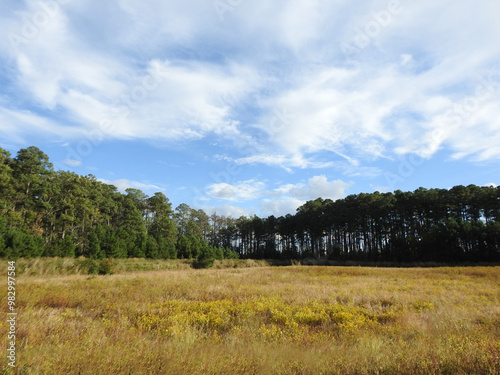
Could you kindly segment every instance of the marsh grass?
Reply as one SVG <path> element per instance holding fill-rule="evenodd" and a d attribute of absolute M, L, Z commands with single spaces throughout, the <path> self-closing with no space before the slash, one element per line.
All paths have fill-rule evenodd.
<path fill-rule="evenodd" d="M 150 270 L 134 270 L 130 264 L 117 274 L 104 276 L 73 273 L 68 275 L 49 274 L 49 265 L 42 271 L 31 272 L 29 268 L 18 278 L 18 326 L 17 337 L 18 367 L 14 372 L 7 369 L 4 357 L 0 363 L 5 373 L 32 374 L 494 374 L 500 373 L 500 269 L 495 267 L 425 268 L 308 267 L 234 267 L 234 263 L 218 266 L 223 268 L 193 270 L 189 264 L 180 262 L 170 269 Z M 6 322 L 0 322 L 0 337 L 6 337 Z M 2 306 L 6 306 L 6 291 L 2 289 Z M 1 340 L 0 350 L 5 351 L 6 340 Z"/>
<path fill-rule="evenodd" d="M 41 258 L 19 259 L 16 262 L 16 273 L 19 275 L 31 276 L 54 275 L 75 275 L 98 274 L 108 274 L 125 273 L 141 271 L 187 270 L 194 267 L 195 260 L 183 259 L 174 260 L 152 259 L 137 258 L 117 259 L 105 259 L 97 260 L 82 258 L 55 258 Z M 238 268 L 261 267 L 273 265 L 287 265 L 282 264 L 278 261 L 254 260 L 250 259 L 225 259 L 223 260 L 215 260 L 213 266 L 218 269 L 227 268 Z M 7 271 L 7 262 L 0 262 L 0 274 L 5 275 Z"/>

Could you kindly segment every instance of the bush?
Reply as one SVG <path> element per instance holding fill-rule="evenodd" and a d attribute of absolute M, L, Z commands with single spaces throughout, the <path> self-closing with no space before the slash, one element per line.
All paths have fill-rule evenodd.
<path fill-rule="evenodd" d="M 114 265 L 113 260 L 108 258 L 109 259 L 102 259 L 99 264 L 98 271 L 99 274 L 102 275 L 114 274 Z"/>
<path fill-rule="evenodd" d="M 76 247 L 73 242 L 72 237 L 69 235 L 62 239 L 55 239 L 50 246 L 47 246 L 43 254 L 44 257 L 66 257 L 75 258 L 75 251 Z"/>
<path fill-rule="evenodd" d="M 212 268 L 214 265 L 214 258 L 202 258 L 204 259 L 200 259 L 193 262 L 193 268 L 197 269 Z"/>
<path fill-rule="evenodd" d="M 223 249 L 223 255 L 224 259 L 237 259 L 239 258 L 239 254 L 236 252 L 227 247 Z"/>
<path fill-rule="evenodd" d="M 94 260 L 96 259 L 86 259 L 81 262 L 79 267 L 82 273 L 93 274 L 106 275 L 115 273 L 113 259 L 106 258 L 108 259 Z"/>
<path fill-rule="evenodd" d="M 0 256 L 16 259 L 22 257 L 28 258 L 41 256 L 44 249 L 44 242 L 42 238 L 17 228 L 12 228 L 7 231 L 4 236 L 4 241 L 1 249 Z"/>
<path fill-rule="evenodd" d="M 81 270 L 86 273 L 89 274 L 98 274 L 99 269 L 99 265 L 98 264 L 95 260 L 91 259 L 86 259 L 82 261 L 81 266 Z"/>

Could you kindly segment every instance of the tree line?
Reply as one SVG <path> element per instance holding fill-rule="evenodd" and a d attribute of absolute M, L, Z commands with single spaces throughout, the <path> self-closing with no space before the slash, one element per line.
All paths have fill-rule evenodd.
<path fill-rule="evenodd" d="M 173 259 L 177 258 L 210 259 L 237 258 L 238 254 L 228 248 L 214 247 L 204 240 L 196 216 L 204 213 L 190 209 L 190 215 L 187 222 L 183 216 L 174 212 L 168 199 L 161 191 L 149 197 L 138 189 L 127 189 L 125 195 L 118 192 L 117 187 L 99 182 L 93 175 L 83 176 L 65 171 L 55 171 L 47 155 L 34 146 L 19 151 L 14 159 L 6 150 L 0 149 L 0 256 L 9 257 L 59 256 L 64 257 L 84 256 L 92 259 L 138 257 Z"/>
<path fill-rule="evenodd" d="M 99 182 L 93 175 L 83 176 L 67 171 L 55 171 L 47 156 L 35 146 L 20 150 L 14 159 L 7 151 L 0 149 L 0 256 L 83 256 L 91 258 L 113 257 L 186 258 L 262 258 L 295 259 L 327 257 L 334 260 L 354 260 L 403 262 L 422 261 L 453 262 L 473 261 L 490 262 L 500 261 L 500 187 L 456 186 L 450 189 L 418 189 L 413 192 L 394 192 L 351 195 L 335 201 L 320 198 L 305 203 L 292 215 L 280 216 L 231 218 L 191 208 L 184 203 L 174 209 L 166 196 L 159 192 L 150 197 L 137 189 L 127 189 L 125 194 L 119 193 L 116 187 Z"/>

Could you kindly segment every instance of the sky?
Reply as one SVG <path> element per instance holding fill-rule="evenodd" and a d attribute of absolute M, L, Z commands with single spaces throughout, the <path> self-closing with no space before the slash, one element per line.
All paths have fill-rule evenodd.
<path fill-rule="evenodd" d="M 35 145 L 48 155 L 56 170 L 69 170 L 117 186 L 121 192 L 128 188 L 140 189 L 149 195 L 162 191 L 175 207 L 182 203 L 225 216 L 257 215 L 262 217 L 293 214 L 300 205 L 319 197 L 337 200 L 350 194 L 414 190 L 418 188 L 449 188 L 456 185 L 500 185 L 500 2 L 493 0 L 364 0 L 360 1 L 328 0 L 107 0 L 3 0 L 0 6 L 0 147 L 15 155 L 19 149 Z"/>

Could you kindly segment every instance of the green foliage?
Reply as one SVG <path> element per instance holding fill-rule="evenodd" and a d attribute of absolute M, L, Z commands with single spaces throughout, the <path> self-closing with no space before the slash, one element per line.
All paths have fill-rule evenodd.
<path fill-rule="evenodd" d="M 38 257 L 43 254 L 44 246 L 43 239 L 23 230 L 16 228 L 12 228 L 7 230 L 4 236 L 4 248 L 0 256 L 14 259 L 21 257 L 29 258 L 34 257 Z"/>
<path fill-rule="evenodd" d="M 103 238 L 100 243 L 101 248 L 104 252 L 107 258 L 127 258 L 127 248 L 124 242 L 112 228 L 108 228 Z"/>
<path fill-rule="evenodd" d="M 500 187 L 457 186 L 450 189 L 418 189 L 413 192 L 378 193 L 350 195 L 336 201 L 320 198 L 307 202 L 297 209 L 296 215 L 261 218 L 254 216 L 235 219 L 194 209 L 183 203 L 173 210 L 167 197 L 159 191 L 150 197 L 138 189 L 127 189 L 125 194 L 119 193 L 116 187 L 99 182 L 94 175 L 80 176 L 72 172 L 54 171 L 47 155 L 34 146 L 19 150 L 15 159 L 7 151 L 0 149 L 0 257 L 34 257 L 41 256 L 66 257 L 83 256 L 95 259 L 111 258 L 192 259 L 220 259 L 252 258 L 256 259 L 297 260 L 309 257 L 328 259 L 333 261 L 380 262 L 500 262 Z"/>
<path fill-rule="evenodd" d="M 211 247 L 211 249 L 209 251 L 209 256 L 214 258 L 215 259 L 220 260 L 224 259 L 224 251 L 222 248 L 216 247 Z"/>
<path fill-rule="evenodd" d="M 86 256 L 90 258 L 91 259 L 101 259 L 105 257 L 105 252 L 101 249 L 100 242 L 99 238 L 95 232 L 92 232 L 89 237 L 88 247 Z"/>
<path fill-rule="evenodd" d="M 6 246 L 6 242 L 4 237 L 6 233 L 7 223 L 7 222 L 4 218 L 0 217 L 0 256 L 6 256 L 2 254 L 6 253 L 5 252 Z"/>
<path fill-rule="evenodd" d="M 159 237 L 156 241 L 158 245 L 158 257 L 161 259 L 177 259 L 177 249 L 174 241 L 170 241 L 167 239 L 163 237 Z"/>
<path fill-rule="evenodd" d="M 177 252 L 181 258 L 185 258 L 188 259 L 192 258 L 191 246 L 191 242 L 188 238 L 183 235 L 182 235 L 177 242 Z"/>
<path fill-rule="evenodd" d="M 56 239 L 48 246 L 45 249 L 43 256 L 58 257 L 75 257 L 76 253 L 75 252 L 76 247 L 71 236 L 69 235 L 62 239 Z"/>
<path fill-rule="evenodd" d="M 98 274 L 99 272 L 99 265 L 97 261 L 93 259 L 84 259 L 80 264 L 79 266 L 85 273 L 90 274 Z"/>
<path fill-rule="evenodd" d="M 226 259 L 237 259 L 239 258 L 239 254 L 235 251 L 234 251 L 227 247 L 223 248 L 223 258 Z"/>
<path fill-rule="evenodd" d="M 71 235 L 69 235 L 60 241 L 60 251 L 61 257 L 75 257 L 75 251 L 76 247 L 74 243 Z"/>
<path fill-rule="evenodd" d="M 151 236 L 150 235 L 147 239 L 146 250 L 146 256 L 147 258 L 156 259 L 160 258 L 160 253 L 158 244 L 155 238 Z"/>
<path fill-rule="evenodd" d="M 113 260 L 109 258 L 104 258 L 99 260 L 95 259 L 85 259 L 79 263 L 78 267 L 85 273 L 90 274 L 109 275 L 115 273 L 114 266 L 115 266 Z"/>
<path fill-rule="evenodd" d="M 106 258 L 107 259 L 102 259 L 99 263 L 98 270 L 98 274 L 103 275 L 113 274 L 115 273 L 114 268 L 114 263 L 112 259 Z"/>
<path fill-rule="evenodd" d="M 215 258 L 202 258 L 193 262 L 193 268 L 198 269 L 212 268 L 214 265 Z"/>

